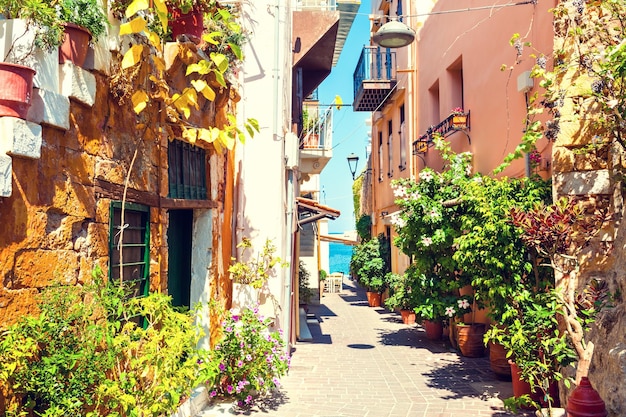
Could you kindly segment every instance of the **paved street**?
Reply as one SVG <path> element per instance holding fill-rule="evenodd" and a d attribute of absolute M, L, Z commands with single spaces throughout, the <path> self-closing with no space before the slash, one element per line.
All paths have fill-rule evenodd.
<path fill-rule="evenodd" d="M 309 324 L 313 338 L 313 342 L 299 342 L 293 355 L 290 374 L 282 379 L 282 389 L 270 400 L 255 406 L 252 410 L 240 411 L 240 415 L 276 417 L 388 417 L 511 416 L 502 409 L 502 399 L 512 395 L 511 383 L 497 380 L 489 367 L 488 358 L 465 358 L 456 353 L 445 340 L 434 342 L 427 340 L 420 325 L 403 325 L 399 315 L 382 308 L 368 308 L 364 291 L 346 279 L 341 293 L 324 294 L 321 306 L 309 309 L 318 320 Z M 236 414 L 223 406 L 206 408 L 196 417 L 210 417 Z"/>

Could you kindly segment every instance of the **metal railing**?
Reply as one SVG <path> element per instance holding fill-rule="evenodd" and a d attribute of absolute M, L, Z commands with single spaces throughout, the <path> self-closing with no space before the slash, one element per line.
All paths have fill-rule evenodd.
<path fill-rule="evenodd" d="M 317 10 L 322 11 L 335 11 L 337 8 L 336 0 L 297 0 L 295 10 L 298 11 L 313 11 Z"/>
<path fill-rule="evenodd" d="M 309 149 L 313 149 L 330 150 L 332 147 L 333 113 L 333 106 L 330 106 L 321 112 L 311 127 L 302 131 L 302 136 L 300 142 L 300 148 Z"/>
<path fill-rule="evenodd" d="M 386 48 L 367 46 L 363 49 L 360 57 L 353 75 L 353 82 L 355 97 L 357 93 L 362 87 L 364 81 L 392 81 L 396 80 L 396 53 Z"/>
<path fill-rule="evenodd" d="M 434 145 L 433 141 L 435 136 L 439 136 L 444 137 L 452 133 L 459 131 L 463 131 L 467 136 L 469 141 L 469 136 L 466 131 L 470 129 L 470 111 L 460 114 L 451 114 L 445 119 L 436 125 L 429 127 L 426 132 L 413 142 L 413 154 L 422 154 L 427 152 L 428 148 Z M 460 116 L 464 117 L 464 121 L 460 122 L 455 119 Z"/>

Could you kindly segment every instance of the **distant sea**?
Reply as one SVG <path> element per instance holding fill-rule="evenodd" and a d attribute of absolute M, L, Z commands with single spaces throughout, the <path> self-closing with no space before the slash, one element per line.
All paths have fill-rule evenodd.
<path fill-rule="evenodd" d="M 342 272 L 347 275 L 349 274 L 349 266 L 352 253 L 353 246 L 334 242 L 329 242 L 329 273 L 338 272 Z"/>

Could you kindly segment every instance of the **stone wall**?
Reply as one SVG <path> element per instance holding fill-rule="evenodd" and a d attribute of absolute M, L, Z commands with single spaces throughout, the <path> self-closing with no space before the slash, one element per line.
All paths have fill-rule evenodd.
<path fill-rule="evenodd" d="M 35 126 L 42 126 L 40 155 L 36 158 L 13 157 L 10 175 L 12 188 L 9 196 L 0 198 L 0 218 L 4 226 L 0 229 L 0 327 L 13 323 L 19 316 L 36 312 L 35 298 L 41 289 L 57 280 L 70 284 L 79 284 L 88 280 L 95 264 L 108 271 L 109 209 L 111 200 L 121 201 L 124 186 L 129 169 L 127 201 L 145 204 L 151 207 L 150 218 L 150 285 L 152 290 L 167 291 L 167 205 L 163 204 L 167 196 L 168 161 L 167 150 L 169 138 L 156 130 L 154 120 L 161 120 L 158 106 L 145 111 L 143 116 L 147 123 L 138 125 L 130 103 L 120 104 L 110 91 L 110 78 L 101 71 L 84 71 L 93 80 L 95 100 L 87 104 L 70 96 L 67 128 L 36 119 Z M 221 298 L 225 304 L 230 297 L 230 281 L 224 278 L 231 252 L 230 226 L 232 213 L 224 211 L 226 198 L 233 195 L 233 168 L 227 153 L 216 153 L 212 145 L 205 145 L 207 150 L 207 185 L 212 216 L 212 244 L 214 261 L 206 275 L 212 280 L 210 298 Z M 201 111 L 192 116 L 199 125 L 214 126 L 217 121 L 225 119 L 226 109 L 239 98 L 228 87 L 219 90 L 216 102 L 200 102 Z M 186 82 L 179 72 L 185 67 L 174 52 L 169 63 L 170 73 L 176 85 Z"/>
<path fill-rule="evenodd" d="M 586 59 L 593 57 L 593 49 L 602 46 L 597 34 L 585 33 L 585 44 L 569 37 L 576 23 L 565 18 L 558 18 L 555 25 L 555 50 L 560 57 L 571 63 L 567 70 L 557 75 L 554 82 L 558 87 L 558 95 L 553 97 L 558 113 L 559 130 L 553 149 L 553 181 L 555 197 L 575 196 L 583 199 L 589 208 L 607 207 L 613 215 L 611 224 L 605 226 L 589 246 L 582 250 L 580 271 L 577 284 L 580 290 L 592 279 L 606 282 L 614 298 L 611 306 L 602 310 L 588 337 L 595 345 L 589 374 L 589 378 L 604 400 L 611 417 L 626 416 L 626 309 L 626 304 L 621 294 L 625 294 L 626 286 L 624 263 L 626 259 L 626 227 L 622 221 L 625 214 L 623 200 L 624 196 L 623 173 L 626 166 L 626 150 L 614 140 L 613 132 L 597 122 L 603 110 L 591 93 L 591 84 L 598 78 L 582 66 Z M 572 17 L 581 10 L 571 1 L 562 1 Z"/>

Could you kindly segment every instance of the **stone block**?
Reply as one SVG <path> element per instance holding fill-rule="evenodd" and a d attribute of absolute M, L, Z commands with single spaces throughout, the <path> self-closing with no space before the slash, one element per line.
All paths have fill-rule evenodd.
<path fill-rule="evenodd" d="M 2 34 L 0 41 L 0 57 L 6 57 L 5 62 L 13 63 L 27 66 L 33 68 L 36 72 L 34 79 L 34 87 L 43 88 L 57 92 L 59 91 L 58 47 L 49 51 L 45 51 L 34 47 L 36 32 L 28 27 L 26 21 L 22 19 L 8 19 L 6 20 L 0 20 L 0 34 Z"/>
<path fill-rule="evenodd" d="M 44 124 L 64 130 L 69 130 L 69 123 L 70 105 L 69 98 L 59 93 L 44 89 L 34 89 L 33 100 L 28 115 L 28 120 L 38 124 Z"/>
<path fill-rule="evenodd" d="M 96 80 L 94 75 L 70 62 L 66 62 L 59 66 L 60 70 L 60 93 L 85 105 L 91 107 L 95 103 L 96 87 Z"/>
<path fill-rule="evenodd" d="M 57 282 L 65 284 L 75 284 L 77 280 L 79 268 L 79 261 L 78 254 L 71 250 L 53 250 L 33 249 L 31 250 L 25 250 L 16 255 L 13 281 L 16 288 L 43 288 Z"/>
<path fill-rule="evenodd" d="M 41 155 L 42 135 L 42 129 L 40 125 L 22 119 L 11 117 L 0 117 L 0 152 L 9 154 L 13 156 L 19 156 L 27 158 L 39 159 Z"/>
<path fill-rule="evenodd" d="M 557 195 L 561 196 L 566 195 L 589 195 L 612 194 L 613 192 L 609 170 L 595 170 L 597 171 L 573 172 L 561 173 L 554 176 L 554 185 Z"/>
<path fill-rule="evenodd" d="M 12 193 L 12 158 L 9 156 L 4 154 L 0 154 L 0 197 L 10 197 Z"/>

